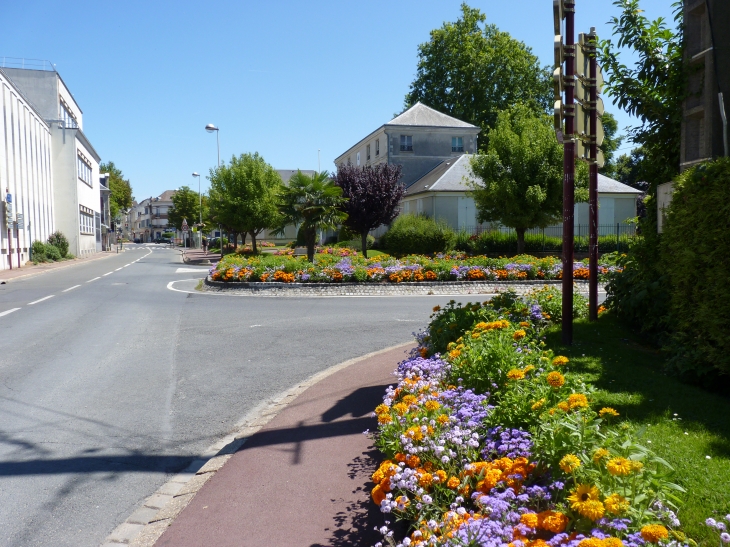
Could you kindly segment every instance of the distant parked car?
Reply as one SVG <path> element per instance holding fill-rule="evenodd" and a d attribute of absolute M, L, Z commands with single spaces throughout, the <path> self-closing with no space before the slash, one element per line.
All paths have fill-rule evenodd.
<path fill-rule="evenodd" d="M 140 243 L 142 242 L 140 238 L 135 238 L 134 241 L 134 243 Z"/>
<path fill-rule="evenodd" d="M 172 243 L 172 239 L 168 237 L 160 237 L 162 238 L 158 238 L 158 243 L 167 244 L 168 244 Z"/>

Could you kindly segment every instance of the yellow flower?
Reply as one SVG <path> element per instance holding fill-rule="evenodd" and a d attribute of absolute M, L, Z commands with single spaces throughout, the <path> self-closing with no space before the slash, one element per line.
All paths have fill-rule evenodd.
<path fill-rule="evenodd" d="M 408 406 L 405 404 L 401 402 L 401 403 L 394 404 L 393 409 L 399 416 L 403 416 L 408 410 Z"/>
<path fill-rule="evenodd" d="M 577 456 L 573 454 L 568 454 L 561 459 L 559 463 L 560 468 L 566 473 L 572 473 L 581 466 L 581 463 Z"/>
<path fill-rule="evenodd" d="M 524 328 L 528 328 L 530 327 L 530 323 L 528 322 L 522 321 L 524 322 L 520 322 L 519 325 Z"/>
<path fill-rule="evenodd" d="M 479 339 L 480 337 L 480 333 L 473 333 L 471 336 L 472 339 Z"/>
<path fill-rule="evenodd" d="M 538 515 L 535 513 L 525 513 L 521 515 L 520 520 L 521 524 L 523 524 L 531 528 L 536 528 L 538 524 Z"/>
<path fill-rule="evenodd" d="M 460 482 L 458 478 L 454 476 L 451 476 L 446 483 L 446 486 L 450 489 L 456 489 L 460 484 Z"/>
<path fill-rule="evenodd" d="M 438 416 L 437 421 L 439 424 L 444 425 L 449 422 L 449 417 L 446 415 L 443 414 Z"/>
<path fill-rule="evenodd" d="M 608 537 L 603 540 L 603 547 L 623 547 L 623 543 L 619 538 L 613 537 Z"/>
<path fill-rule="evenodd" d="M 603 407 L 599 412 L 599 416 L 603 418 L 604 417 L 608 416 L 612 417 L 616 417 L 620 415 L 619 414 L 615 409 L 608 407 Z"/>
<path fill-rule="evenodd" d="M 418 485 L 424 488 L 427 488 L 431 486 L 433 480 L 433 476 L 429 473 L 422 473 L 418 478 Z"/>
<path fill-rule="evenodd" d="M 623 497 L 618 494 L 614 493 L 607 497 L 604 501 L 605 507 L 608 512 L 614 515 L 620 515 L 625 512 L 629 509 L 629 502 Z"/>
<path fill-rule="evenodd" d="M 411 405 L 415 404 L 417 401 L 416 395 L 409 394 L 405 396 L 404 396 L 402 400 L 403 403 L 410 406 Z"/>
<path fill-rule="evenodd" d="M 449 356 L 451 359 L 455 359 L 459 357 L 461 353 L 461 351 L 457 349 L 456 349 L 449 351 Z"/>
<path fill-rule="evenodd" d="M 507 374 L 507 378 L 514 380 L 520 380 L 525 378 L 525 374 L 522 370 L 518 369 L 511 369 Z"/>
<path fill-rule="evenodd" d="M 602 502 L 595 500 L 588 500 L 590 501 L 583 502 L 576 510 L 580 515 L 593 521 L 596 521 L 603 517 L 605 510 L 605 508 Z"/>
<path fill-rule="evenodd" d="M 378 415 L 378 424 L 384 425 L 392 422 L 392 418 L 390 414 L 380 414 L 382 415 Z"/>
<path fill-rule="evenodd" d="M 426 402 L 424 406 L 427 411 L 434 411 L 440 408 L 440 404 L 436 401 L 432 400 L 430 400 Z"/>
<path fill-rule="evenodd" d="M 441 310 L 440 306 L 438 305 L 433 308 L 433 312 L 437 312 Z"/>
<path fill-rule="evenodd" d="M 650 524 L 652 525 L 647 525 L 641 528 L 640 532 L 644 540 L 651 543 L 658 543 L 662 539 L 666 539 L 668 536 L 668 531 L 664 526 L 656 524 Z"/>
<path fill-rule="evenodd" d="M 446 472 L 442 470 L 439 470 L 434 473 L 434 482 L 444 483 L 446 481 L 447 477 L 447 476 Z M 435 479 L 438 478 L 438 480 Z"/>
<path fill-rule="evenodd" d="M 408 428 L 405 433 L 405 436 L 410 438 L 414 440 L 415 441 L 421 441 L 423 438 L 423 434 L 420 429 L 420 427 L 414 426 L 415 427 Z"/>
<path fill-rule="evenodd" d="M 587 397 L 583 394 L 571 394 L 568 398 L 568 404 L 570 409 L 581 408 L 587 408 L 588 404 Z"/>
<path fill-rule="evenodd" d="M 375 412 L 376 415 L 380 415 L 382 414 L 389 413 L 390 409 L 387 405 L 383 404 L 381 404 L 376 407 Z"/>
<path fill-rule="evenodd" d="M 544 398 L 542 398 L 533 404 L 531 408 L 534 411 L 538 410 L 541 408 L 542 408 L 546 401 Z"/>
<path fill-rule="evenodd" d="M 562 366 L 568 363 L 569 361 L 568 357 L 562 356 L 558 356 L 554 358 L 552 362 L 553 366 Z"/>
<path fill-rule="evenodd" d="M 526 336 L 526 332 L 523 330 L 522 329 L 515 331 L 513 334 L 513 339 L 517 341 L 525 337 Z"/>
<path fill-rule="evenodd" d="M 569 409 L 570 408 L 567 402 L 563 401 L 561 401 L 556 405 L 559 409 L 565 411 L 566 413 Z"/>
<path fill-rule="evenodd" d="M 629 475 L 632 470 L 632 466 L 631 461 L 625 458 L 621 457 L 617 457 L 609 460 L 606 466 L 610 474 L 616 476 L 622 476 Z"/>
<path fill-rule="evenodd" d="M 577 547 L 603 547 L 603 540 L 595 537 L 592 537 L 581 540 Z"/>
<path fill-rule="evenodd" d="M 565 384 L 565 379 L 563 375 L 558 372 L 554 371 L 548 374 L 546 380 L 548 384 L 555 388 L 558 388 Z"/>
<path fill-rule="evenodd" d="M 642 462 L 638 461 L 631 460 L 631 463 L 632 471 L 637 472 L 641 471 L 642 470 L 644 465 Z"/>
<path fill-rule="evenodd" d="M 571 492 L 567 499 L 570 503 L 572 509 L 577 510 L 580 504 L 590 501 L 598 501 L 600 493 L 597 487 L 593 485 L 579 484 L 576 489 Z"/>
<path fill-rule="evenodd" d="M 593 456 L 593 460 L 596 464 L 600 463 L 601 460 L 609 456 L 609 451 L 604 448 L 600 448 L 595 451 Z"/>

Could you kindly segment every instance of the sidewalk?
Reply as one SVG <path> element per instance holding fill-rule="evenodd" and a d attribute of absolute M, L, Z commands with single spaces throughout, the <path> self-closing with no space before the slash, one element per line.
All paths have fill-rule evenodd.
<path fill-rule="evenodd" d="M 10 280 L 45 273 L 52 270 L 60 269 L 89 262 L 91 261 L 109 257 L 118 254 L 114 251 L 102 251 L 87 257 L 63 261 L 59 262 L 43 263 L 36 265 L 30 262 L 20 268 L 15 267 L 11 270 L 8 269 L 0 270 L 0 282 L 6 282 Z"/>
<path fill-rule="evenodd" d="M 225 547 L 272 546 L 295 547 L 370 546 L 383 538 L 372 528 L 382 520 L 379 509 L 369 500 L 370 474 L 375 471 L 379 462 L 379 455 L 362 431 L 376 429 L 377 421 L 369 415 L 382 398 L 387 386 L 395 383 L 394 371 L 398 362 L 404 359 L 408 348 L 400 347 L 360 361 L 329 376 L 305 391 L 263 428 L 252 436 L 200 490 L 156 543 L 155 547 Z"/>
<path fill-rule="evenodd" d="M 220 253 L 211 253 L 207 251 L 203 251 L 202 249 L 190 249 L 186 249 L 182 251 L 184 262 L 190 264 L 210 264 L 217 263 L 220 259 Z"/>

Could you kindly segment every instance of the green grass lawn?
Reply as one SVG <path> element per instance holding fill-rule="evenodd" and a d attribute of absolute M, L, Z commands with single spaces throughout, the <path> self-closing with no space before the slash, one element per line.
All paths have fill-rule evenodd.
<path fill-rule="evenodd" d="M 687 490 L 678 514 L 685 532 L 703 545 L 719 544 L 718 534 L 703 524 L 707 517 L 722 517 L 730 512 L 730 399 L 715 395 L 662 374 L 664 356 L 655 349 L 643 345 L 640 335 L 622 326 L 609 313 L 594 323 L 582 320 L 575 323 L 573 347 L 562 347 L 559 325 L 548 333 L 549 346 L 571 358 L 574 371 L 581 374 L 597 388 L 595 407 L 611 406 L 617 409 L 626 420 L 638 426 L 645 426 L 643 443 L 669 462 L 676 469 L 676 482 Z"/>

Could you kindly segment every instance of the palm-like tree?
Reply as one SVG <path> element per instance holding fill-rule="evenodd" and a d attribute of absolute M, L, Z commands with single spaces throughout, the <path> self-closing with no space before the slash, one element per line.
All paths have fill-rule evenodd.
<path fill-rule="evenodd" d="M 282 216 L 282 223 L 277 232 L 282 233 L 286 225 L 300 225 L 305 238 L 308 260 L 313 263 L 317 229 L 335 229 L 347 219 L 347 214 L 342 211 L 341 206 L 348 200 L 342 196 L 342 189 L 335 185 L 326 171 L 307 176 L 299 170 L 283 188 L 280 195 L 280 212 Z"/>

